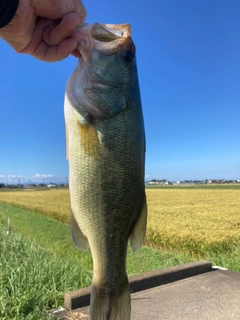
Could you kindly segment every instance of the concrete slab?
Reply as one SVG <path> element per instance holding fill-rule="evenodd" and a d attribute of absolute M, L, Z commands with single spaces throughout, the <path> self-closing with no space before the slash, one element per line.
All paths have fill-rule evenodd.
<path fill-rule="evenodd" d="M 240 319 L 240 275 L 237 276 L 231 272 L 219 270 L 214 272 L 207 273 L 168 284 L 163 286 L 157 287 L 138 293 L 132 295 L 132 320 L 144 320 L 149 319 L 160 320 L 191 320 L 196 319 L 200 320 L 213 319 L 215 320 Z"/>
<path fill-rule="evenodd" d="M 182 265 L 171 267 L 133 276 L 129 277 L 130 289 L 131 293 L 137 292 L 158 286 L 172 282 L 204 273 L 212 270 L 212 266 L 211 262 L 204 260 L 201 261 L 188 263 Z M 90 288 L 83 288 L 75 291 L 67 292 L 64 297 L 64 307 L 69 310 L 72 310 L 86 306 L 88 306 L 90 302 Z"/>
<path fill-rule="evenodd" d="M 195 320 L 193 319 L 204 320 L 208 319 L 215 320 L 226 320 L 231 319 L 236 320 L 240 320 L 240 274 L 226 270 L 217 270 L 211 269 L 205 272 L 200 268 L 200 273 L 189 277 L 185 277 L 180 280 L 173 276 L 177 269 L 181 269 L 186 270 L 186 265 L 164 269 L 165 274 L 162 279 L 165 277 L 164 284 L 159 284 L 159 277 L 157 282 L 151 280 L 147 281 L 144 275 L 140 275 L 146 283 L 157 283 L 157 285 L 131 294 L 132 308 L 132 313 L 131 320 L 146 320 L 150 319 L 155 320 Z M 77 320 L 77 314 L 83 314 L 88 320 L 89 310 L 89 306 L 81 306 L 83 307 L 74 311 Z M 198 262 L 201 266 L 210 262 Z M 175 280 L 166 282 L 168 277 Z M 139 285 L 140 281 L 137 288 L 143 288 L 144 286 Z M 66 319 L 66 317 L 62 313 L 62 319 Z M 169 269 L 172 271 L 168 273 Z"/>

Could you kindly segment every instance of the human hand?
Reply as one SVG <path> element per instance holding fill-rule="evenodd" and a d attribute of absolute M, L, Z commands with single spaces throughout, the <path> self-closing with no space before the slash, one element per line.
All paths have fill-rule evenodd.
<path fill-rule="evenodd" d="M 77 57 L 77 51 L 75 50 L 79 41 L 76 27 L 79 23 L 83 23 L 86 17 L 86 11 L 81 1 L 77 0 L 19 0 L 18 8 L 11 22 L 3 28 L 0 29 L 0 36 L 6 41 L 19 53 L 29 54 L 38 59 L 50 62 L 65 59 L 71 52 Z"/>

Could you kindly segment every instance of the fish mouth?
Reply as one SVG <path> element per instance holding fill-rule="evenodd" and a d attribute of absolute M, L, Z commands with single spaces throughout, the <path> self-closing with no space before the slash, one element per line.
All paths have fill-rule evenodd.
<path fill-rule="evenodd" d="M 96 50 L 108 54 L 114 53 L 118 48 L 126 39 L 130 37 L 131 33 L 131 27 L 128 23 L 122 24 L 98 24 L 100 23 L 89 24 L 83 23 L 85 24 L 79 24 L 78 29 L 80 39 L 77 50 L 78 50 L 80 54 L 79 57 L 84 59 L 86 62 L 89 55 L 92 50 Z"/>
<path fill-rule="evenodd" d="M 103 24 L 96 23 L 92 25 L 91 30 L 91 35 L 93 39 L 102 42 L 109 42 L 129 37 L 131 33 L 131 29 L 129 24 L 121 24 L 119 25 Z"/>

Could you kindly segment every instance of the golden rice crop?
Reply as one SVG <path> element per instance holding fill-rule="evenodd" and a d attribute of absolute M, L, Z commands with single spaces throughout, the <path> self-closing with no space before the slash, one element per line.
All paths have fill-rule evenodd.
<path fill-rule="evenodd" d="M 4 203 L 9 204 L 31 211 L 36 211 L 41 213 L 48 217 L 53 218 L 60 222 L 68 223 L 70 219 L 70 200 L 69 191 L 66 189 L 51 189 L 43 190 L 25 189 L 22 191 L 0 192 L 0 203 Z"/>
<path fill-rule="evenodd" d="M 235 245 L 240 243 L 240 194 L 239 190 L 216 190 L 210 189 L 158 189 L 147 190 L 148 208 L 149 208 L 148 227 L 146 243 L 153 246 L 164 248 L 169 248 L 182 251 L 183 248 L 191 253 L 202 255 L 207 252 L 219 252 L 232 250 Z"/>
<path fill-rule="evenodd" d="M 229 189 L 188 189 L 180 188 L 178 189 L 147 189 L 148 215 L 148 226 L 147 231 L 146 244 L 157 248 L 172 249 L 179 251 L 187 251 L 194 254 L 201 255 L 208 252 L 216 252 L 231 251 L 235 245 L 240 243 L 240 194 L 239 190 Z M 65 189 L 61 190 L 51 189 L 50 190 L 38 191 L 32 190 L 27 191 L 5 192 L 0 192 L 0 203 L 5 203 L 14 205 L 32 211 L 38 211 L 61 222 L 68 223 L 70 215 L 70 208 L 69 191 Z"/>

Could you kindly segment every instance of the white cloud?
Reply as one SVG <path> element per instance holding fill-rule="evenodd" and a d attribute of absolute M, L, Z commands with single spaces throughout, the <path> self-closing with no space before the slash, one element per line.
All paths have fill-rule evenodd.
<path fill-rule="evenodd" d="M 51 174 L 35 174 L 35 175 L 31 177 L 39 179 L 37 178 L 41 179 L 46 178 L 51 178 L 55 175 Z"/>
<path fill-rule="evenodd" d="M 18 176 L 11 174 L 7 175 L 7 178 L 12 178 L 13 179 L 18 177 Z"/>

